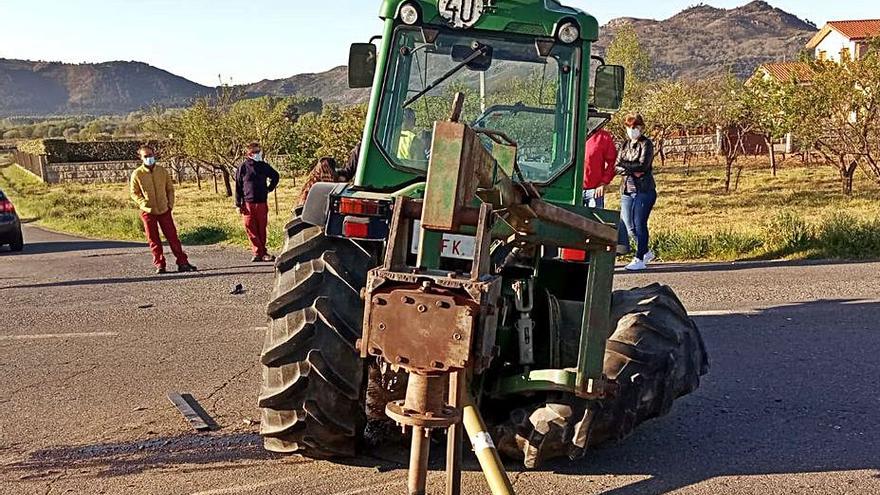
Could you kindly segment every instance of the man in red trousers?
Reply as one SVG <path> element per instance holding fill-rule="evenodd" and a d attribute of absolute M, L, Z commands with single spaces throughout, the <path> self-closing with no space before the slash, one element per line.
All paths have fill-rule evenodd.
<path fill-rule="evenodd" d="M 172 215 L 175 198 L 173 181 L 167 170 L 158 164 L 154 148 L 148 145 L 142 145 L 138 151 L 142 164 L 132 174 L 130 181 L 130 196 L 139 208 L 146 235 L 153 257 L 153 261 L 157 274 L 166 274 L 166 263 L 159 231 L 163 233 L 175 257 L 179 272 L 194 272 L 197 268 L 189 263 L 188 258 L 182 247 Z"/>
<path fill-rule="evenodd" d="M 258 142 L 249 143 L 246 151 L 247 159 L 239 168 L 236 175 L 236 205 L 243 218 L 244 225 L 249 239 L 252 245 L 253 255 L 252 262 L 273 262 L 276 258 L 269 254 L 266 249 L 268 221 L 268 196 L 278 185 L 280 177 L 277 171 L 263 160 L 262 148 Z"/>

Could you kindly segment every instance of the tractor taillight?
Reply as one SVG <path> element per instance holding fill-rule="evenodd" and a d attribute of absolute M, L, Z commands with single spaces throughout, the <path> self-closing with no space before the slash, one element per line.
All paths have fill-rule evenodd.
<path fill-rule="evenodd" d="M 343 221 L 343 235 L 348 238 L 361 239 L 369 239 L 370 219 L 366 218 L 350 217 L 345 217 Z"/>
<path fill-rule="evenodd" d="M 370 199 L 352 197 L 330 196 L 330 209 L 325 226 L 325 235 L 332 237 L 339 237 L 367 241 L 384 241 L 388 235 L 388 224 L 391 214 L 392 200 Z"/>
<path fill-rule="evenodd" d="M 4 200 L 0 201 L 0 213 L 15 213 L 15 208 L 13 204 L 8 200 L 4 199 Z"/>
<path fill-rule="evenodd" d="M 565 261 L 580 262 L 585 262 L 587 259 L 587 255 L 586 251 L 571 249 L 562 248 L 560 251 L 560 258 Z"/>
<path fill-rule="evenodd" d="M 344 215 L 378 215 L 380 212 L 380 205 L 378 201 L 355 198 L 340 198 L 338 209 L 338 213 Z"/>

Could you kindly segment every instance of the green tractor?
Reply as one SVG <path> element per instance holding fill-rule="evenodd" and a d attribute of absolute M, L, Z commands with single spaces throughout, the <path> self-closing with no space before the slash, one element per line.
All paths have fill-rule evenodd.
<path fill-rule="evenodd" d="M 498 455 L 521 459 L 528 469 L 554 457 L 580 458 L 590 446 L 626 437 L 640 422 L 668 413 L 675 399 L 696 389 L 709 364 L 700 333 L 671 289 L 659 285 L 628 291 L 612 292 L 619 213 L 582 207 L 584 142 L 620 109 L 625 73 L 590 53 L 599 35 L 595 18 L 552 0 L 384 0 L 380 12 L 385 31 L 376 43 L 354 44 L 350 53 L 349 85 L 372 90 L 354 184 L 317 183 L 289 225 L 268 310 L 270 321 L 262 353 L 261 430 L 267 450 L 324 458 L 356 457 L 361 447 L 380 441 L 383 425 L 398 424 L 411 434 L 409 493 L 423 493 L 431 432 L 447 431 L 448 493 L 458 493 L 463 427 L 487 477 L 492 493 L 512 493 Z"/>

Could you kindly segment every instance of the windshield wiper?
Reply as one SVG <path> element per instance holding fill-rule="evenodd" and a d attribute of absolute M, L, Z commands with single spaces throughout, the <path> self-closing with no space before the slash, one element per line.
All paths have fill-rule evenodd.
<path fill-rule="evenodd" d="M 469 64 L 479 58 L 488 54 L 489 46 L 482 45 L 476 49 L 467 57 L 461 62 L 433 81 L 422 90 L 412 97 L 407 100 L 403 105 L 403 108 L 407 108 L 426 94 L 447 80 Z"/>

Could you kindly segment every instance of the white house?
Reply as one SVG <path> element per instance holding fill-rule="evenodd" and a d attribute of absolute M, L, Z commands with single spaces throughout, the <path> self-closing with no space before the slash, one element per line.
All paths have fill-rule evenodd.
<path fill-rule="evenodd" d="M 868 20 L 830 21 L 812 39 L 807 45 L 807 49 L 814 50 L 816 59 L 839 62 L 843 59 L 860 58 L 867 49 L 869 41 L 873 38 L 880 37 L 880 19 Z"/>

